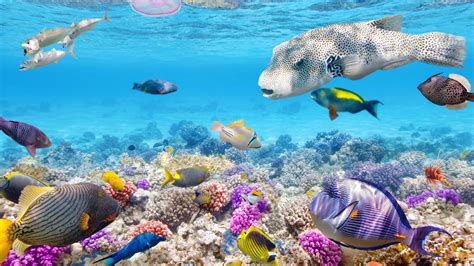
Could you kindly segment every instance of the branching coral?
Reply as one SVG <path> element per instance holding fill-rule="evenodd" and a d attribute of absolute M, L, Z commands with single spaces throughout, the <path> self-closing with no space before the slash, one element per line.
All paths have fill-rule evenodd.
<path fill-rule="evenodd" d="M 109 184 L 106 184 L 104 188 L 105 192 L 108 194 L 117 201 L 118 201 L 121 207 L 125 207 L 130 200 L 134 193 L 136 192 L 137 188 L 131 181 L 126 181 L 123 189 L 119 191 L 115 191 Z"/>
<path fill-rule="evenodd" d="M 168 153 L 164 152 L 159 154 L 159 155 L 155 161 L 155 166 L 161 168 L 166 168 L 172 172 L 183 168 L 196 166 L 200 166 L 207 167 L 211 175 L 216 175 L 221 173 L 225 170 L 235 165 L 228 160 L 222 157 L 216 156 L 203 156 L 199 155 L 185 154 L 174 156 Z"/>
<path fill-rule="evenodd" d="M 323 235 L 313 230 L 312 230 L 301 233 L 299 236 L 299 240 L 302 247 L 310 256 L 318 258 L 319 262 L 321 266 L 337 266 L 342 258 L 342 254 L 341 250 L 338 245 L 333 242 Z"/>
<path fill-rule="evenodd" d="M 17 256 L 12 249 L 2 265 L 5 266 L 30 265 L 37 265 L 52 266 L 56 265 L 61 257 L 64 253 L 69 251 L 69 247 L 61 247 L 39 246 L 33 246 L 26 250 L 23 256 Z"/>
<path fill-rule="evenodd" d="M 227 203 L 229 199 L 229 194 L 226 185 L 222 184 L 223 183 L 214 182 L 210 181 L 212 182 L 207 182 L 202 185 L 200 189 L 201 189 L 201 192 L 207 194 L 211 196 L 211 202 L 206 204 L 203 204 L 203 207 L 207 209 L 212 212 L 217 212 L 221 210 Z"/>
<path fill-rule="evenodd" d="M 351 139 L 345 143 L 335 155 L 335 160 L 339 163 L 346 169 L 350 167 L 353 163 L 359 162 L 368 161 L 377 163 L 381 161 L 385 155 L 385 149 L 374 140 L 365 140 L 357 139 Z"/>
<path fill-rule="evenodd" d="M 142 233 L 149 232 L 147 233 L 152 233 L 159 236 L 167 238 L 170 234 L 170 231 L 167 225 L 161 222 L 156 220 L 153 220 L 137 225 L 134 229 L 129 235 L 130 239 Z"/>
<path fill-rule="evenodd" d="M 88 238 L 81 241 L 80 242 L 80 243 L 87 252 L 91 253 L 97 251 L 109 252 L 113 250 L 115 246 L 114 240 L 106 230 L 101 230 L 96 233 Z"/>
<path fill-rule="evenodd" d="M 243 204 L 233 212 L 230 221 L 230 229 L 234 234 L 238 234 L 244 229 L 248 229 L 251 225 L 255 225 L 258 222 L 262 215 L 260 211 L 257 206 L 253 205 L 254 206 L 247 204 Z"/>
<path fill-rule="evenodd" d="M 297 235 L 306 230 L 311 228 L 313 224 L 309 209 L 311 199 L 305 195 L 294 198 L 289 198 L 281 201 L 278 207 L 279 212 L 281 212 L 283 216 L 287 225 L 287 229 L 291 234 Z"/>
<path fill-rule="evenodd" d="M 381 164 L 377 164 L 372 162 L 360 162 L 355 164 L 354 164 L 351 170 L 346 172 L 345 177 L 348 178 L 352 178 L 369 181 L 387 189 L 392 192 L 396 192 L 399 188 L 403 181 L 403 170 L 398 167 L 388 163 Z"/>

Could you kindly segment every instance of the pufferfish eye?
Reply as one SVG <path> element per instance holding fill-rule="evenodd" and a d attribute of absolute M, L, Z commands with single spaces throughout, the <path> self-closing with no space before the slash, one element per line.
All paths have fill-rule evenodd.
<path fill-rule="evenodd" d="M 301 59 L 300 59 L 294 63 L 293 67 L 296 69 L 297 69 L 304 65 L 305 61 L 303 58 Z"/>

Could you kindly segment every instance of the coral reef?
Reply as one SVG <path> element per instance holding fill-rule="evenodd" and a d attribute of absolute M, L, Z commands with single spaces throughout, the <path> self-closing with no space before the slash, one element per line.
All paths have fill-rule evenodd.
<path fill-rule="evenodd" d="M 401 168 L 396 166 L 389 163 L 385 163 L 379 164 L 368 161 L 369 162 L 361 162 L 355 163 L 351 169 L 345 173 L 345 178 L 352 178 L 364 180 L 369 181 L 375 184 L 385 188 L 390 191 L 395 193 L 399 188 L 403 181 L 403 177 L 404 172 Z"/>
<path fill-rule="evenodd" d="M 233 211 L 232 216 L 230 220 L 230 228 L 231 232 L 235 234 L 239 234 L 243 229 L 248 229 L 251 225 L 255 225 L 260 219 L 262 215 L 260 211 L 257 206 L 245 203 Z"/>
<path fill-rule="evenodd" d="M 39 246 L 34 246 L 26 249 L 23 256 L 17 256 L 14 251 L 10 251 L 10 252 L 5 260 L 2 265 L 5 266 L 30 265 L 37 265 L 54 266 L 59 262 L 61 257 L 64 253 L 69 251 L 69 247 L 61 247 Z"/>
<path fill-rule="evenodd" d="M 104 189 L 107 194 L 108 194 L 114 199 L 119 202 L 119 203 L 122 208 L 125 207 L 132 197 L 135 192 L 137 191 L 137 187 L 130 181 L 126 181 L 125 184 L 124 188 L 122 190 L 116 191 L 108 184 L 106 184 Z"/>
<path fill-rule="evenodd" d="M 149 232 L 147 233 L 152 233 L 159 236 L 167 238 L 170 234 L 170 231 L 167 225 L 161 222 L 156 220 L 151 220 L 153 221 L 148 221 L 144 223 L 137 225 L 134 229 L 129 235 L 130 239 L 142 233 Z"/>
<path fill-rule="evenodd" d="M 299 240 L 300 244 L 305 251 L 312 257 L 316 258 L 320 265 L 333 266 L 337 266 L 342 258 L 342 254 L 341 250 L 338 245 L 333 242 L 323 235 L 313 230 L 312 230 L 301 233 L 299 236 Z"/>
<path fill-rule="evenodd" d="M 204 183 L 200 188 L 202 193 L 205 193 L 211 195 L 211 202 L 209 203 L 203 204 L 203 207 L 212 212 L 219 212 L 228 202 L 229 198 L 227 186 L 223 184 L 218 182 L 211 181 L 211 182 Z"/>

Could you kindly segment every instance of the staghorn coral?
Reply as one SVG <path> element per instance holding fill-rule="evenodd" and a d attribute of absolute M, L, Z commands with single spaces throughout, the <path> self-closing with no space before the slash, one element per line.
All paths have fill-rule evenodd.
<path fill-rule="evenodd" d="M 385 151 L 384 147 L 380 146 L 375 140 L 364 140 L 356 138 L 347 141 L 340 149 L 331 159 L 331 161 L 341 164 L 343 168 L 347 169 L 351 167 L 351 165 L 357 162 L 361 162 L 368 161 L 372 162 L 377 163 L 381 162 L 385 155 Z"/>
<path fill-rule="evenodd" d="M 203 204 L 203 207 L 212 212 L 218 212 L 227 204 L 229 199 L 228 191 L 227 186 L 221 183 L 217 182 L 210 181 L 212 182 L 207 182 L 203 184 L 202 184 L 200 188 L 201 192 L 206 194 L 211 195 L 211 202 L 207 204 Z"/>
<path fill-rule="evenodd" d="M 298 236 L 301 247 L 311 256 L 317 258 L 321 266 L 337 266 L 342 258 L 342 254 L 341 250 L 337 244 L 336 244 L 320 233 L 313 230 L 305 231 Z"/>
<path fill-rule="evenodd" d="M 306 148 L 302 148 L 293 153 L 291 157 L 284 161 L 284 164 L 281 170 L 281 175 L 279 179 L 282 184 L 287 187 L 291 186 L 298 187 L 304 185 L 303 190 L 308 189 L 316 184 L 318 184 L 320 177 L 316 169 L 321 165 L 322 161 L 321 157 L 315 150 Z"/>
<path fill-rule="evenodd" d="M 262 215 L 260 211 L 257 206 L 253 205 L 254 206 L 245 203 L 233 211 L 232 216 L 230 220 L 230 228 L 231 232 L 235 234 L 239 234 L 243 229 L 248 229 L 252 225 L 256 225 Z"/>
<path fill-rule="evenodd" d="M 311 199 L 305 195 L 303 196 L 283 199 L 279 202 L 278 211 L 282 213 L 283 217 L 285 218 L 285 222 L 287 226 L 287 229 L 291 234 L 298 235 L 302 232 L 311 228 L 313 224 L 309 209 L 309 206 L 311 202 Z"/>
<path fill-rule="evenodd" d="M 409 177 L 415 177 L 423 174 L 423 167 L 427 157 L 425 153 L 417 151 L 411 151 L 409 152 L 405 152 L 400 154 L 396 162 L 395 160 L 394 164 L 399 166 L 402 170 L 403 171 L 403 175 Z"/>
<path fill-rule="evenodd" d="M 162 151 L 154 162 L 155 166 L 159 168 L 166 168 L 172 172 L 183 168 L 197 166 L 203 166 L 208 168 L 211 175 L 216 175 L 220 174 L 225 170 L 235 165 L 228 160 L 222 157 L 216 156 L 206 156 L 187 154 L 173 156 L 170 154 Z"/>
<path fill-rule="evenodd" d="M 345 175 L 346 178 L 352 178 L 369 181 L 375 184 L 385 188 L 392 192 L 396 192 L 399 188 L 403 181 L 403 170 L 398 167 L 391 164 L 390 163 L 378 164 L 371 162 L 360 162 L 354 164 L 351 170 L 346 172 Z"/>
<path fill-rule="evenodd" d="M 156 219 L 162 221 L 172 228 L 175 228 L 181 224 L 190 222 L 192 216 L 199 211 L 199 206 L 193 202 L 192 195 L 193 194 L 192 190 L 172 187 L 161 191 L 160 193 L 154 192 L 146 205 L 145 217 L 150 220 L 154 220 Z"/>

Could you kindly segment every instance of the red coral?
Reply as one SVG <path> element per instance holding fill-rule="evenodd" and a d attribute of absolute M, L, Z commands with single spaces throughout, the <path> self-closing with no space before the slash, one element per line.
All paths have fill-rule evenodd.
<path fill-rule="evenodd" d="M 228 190 L 226 186 L 226 185 L 216 182 L 208 182 L 202 185 L 202 193 L 205 193 L 211 195 L 211 202 L 207 204 L 203 204 L 202 206 L 212 212 L 217 212 L 219 211 L 227 204 L 228 200 Z"/>
<path fill-rule="evenodd" d="M 142 233 L 148 232 L 163 237 L 167 237 L 169 232 L 169 229 L 167 225 L 159 221 L 155 220 L 151 221 L 149 221 L 143 224 L 136 226 L 133 232 L 129 234 L 130 238 L 132 238 Z"/>
<path fill-rule="evenodd" d="M 125 184 L 124 189 L 119 191 L 114 191 L 114 189 L 108 184 L 106 184 L 104 189 L 106 192 L 108 194 L 117 201 L 118 201 L 121 207 L 124 207 L 129 201 L 135 192 L 136 192 L 137 188 L 131 181 L 126 181 Z"/>

